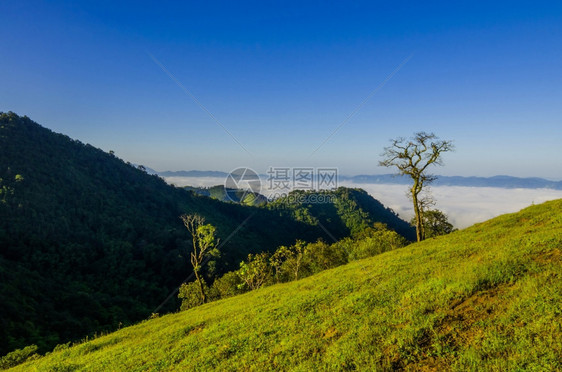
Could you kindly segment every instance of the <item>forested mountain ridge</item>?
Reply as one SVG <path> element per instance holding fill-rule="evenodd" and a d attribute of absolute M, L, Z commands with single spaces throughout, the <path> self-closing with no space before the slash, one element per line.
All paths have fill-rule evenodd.
<path fill-rule="evenodd" d="M 187 255 L 190 247 L 189 235 L 178 216 L 184 213 L 198 213 L 216 227 L 221 243 L 221 257 L 207 266 L 207 277 L 233 269 L 250 253 L 275 250 L 278 246 L 292 244 L 297 239 L 308 241 L 338 239 L 350 234 L 351 228 L 334 228 L 330 235 L 317 221 L 327 222 L 355 215 L 349 207 L 344 214 L 327 214 L 324 210 L 334 208 L 330 205 L 311 211 L 312 219 L 300 219 L 297 215 L 277 209 L 251 207 L 217 201 L 167 184 L 158 176 L 150 175 L 110 154 L 42 127 L 28 118 L 11 113 L 0 113 L 0 303 L 4 304 L 0 317 L 0 354 L 34 343 L 44 352 L 57 344 L 80 338 L 93 332 L 108 330 L 146 318 L 191 272 Z M 161 312 L 178 309 L 178 304 L 174 298 Z M 366 215 L 356 204 L 355 217 L 361 219 Z M 371 215 L 368 222 L 384 222 Z M 329 221 L 323 215 L 329 215 Z"/>
<path fill-rule="evenodd" d="M 277 199 L 267 204 L 267 208 L 278 211 L 283 215 L 314 225 L 318 224 L 324 229 L 328 230 L 330 234 L 339 237 L 350 235 L 355 235 L 376 222 L 381 222 L 411 241 L 415 240 L 415 231 L 413 227 L 402 219 L 393 211 L 372 197 L 365 190 L 340 187 L 335 190 L 308 191 L 300 190 L 294 190 L 286 196 Z M 322 200 L 318 203 L 308 202 L 310 200 Z"/>
<path fill-rule="evenodd" d="M 218 200 L 229 202 L 233 201 L 242 204 L 263 206 L 282 215 L 314 226 L 318 225 L 329 232 L 331 240 L 351 235 L 355 235 L 376 222 L 383 223 L 409 240 L 415 240 L 415 230 L 410 224 L 403 220 L 392 210 L 388 208 L 368 194 L 364 189 L 341 187 L 334 190 L 295 190 L 286 195 L 269 202 L 266 197 L 258 193 L 253 193 L 237 189 L 228 189 L 228 195 L 223 185 L 217 185 L 208 188 L 187 186 L 183 188 Z"/>
<path fill-rule="evenodd" d="M 264 195 L 257 193 L 241 189 L 227 188 L 223 185 L 216 185 L 209 187 L 203 187 L 185 186 L 184 189 L 191 191 L 199 195 L 206 196 L 224 202 L 233 202 L 245 205 L 256 206 L 260 206 L 266 204 L 268 201 Z"/>

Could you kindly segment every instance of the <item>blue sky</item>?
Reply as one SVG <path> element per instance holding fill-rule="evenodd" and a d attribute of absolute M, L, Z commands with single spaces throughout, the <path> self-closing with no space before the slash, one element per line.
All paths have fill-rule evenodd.
<path fill-rule="evenodd" d="M 445 166 L 435 171 L 443 175 L 486 176 L 501 174 L 562 179 L 562 2 L 287 2 L 232 2 L 2 1 L 0 5 L 0 111 L 12 111 L 29 117 L 47 127 L 116 154 L 122 159 L 161 170 L 199 169 L 227 171 L 245 165 L 262 172 L 269 166 L 338 166 L 342 175 L 389 173 L 376 165 L 389 139 L 424 130 L 455 141 L 457 152 L 445 155 Z M 311 157 L 311 153 L 345 121 L 344 125 Z M 249 155 L 211 116 L 216 119 L 249 151 Z M 175 81 L 153 60 L 151 55 L 175 77 Z M 190 92 L 207 111 L 201 108 L 177 82 Z M 393 70 L 395 74 L 381 87 Z"/>

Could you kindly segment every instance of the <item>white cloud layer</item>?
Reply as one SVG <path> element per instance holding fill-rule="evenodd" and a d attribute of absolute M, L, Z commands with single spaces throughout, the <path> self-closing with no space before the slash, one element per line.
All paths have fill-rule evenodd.
<path fill-rule="evenodd" d="M 223 177 L 168 177 L 161 177 L 169 184 L 174 185 L 178 187 L 190 186 L 197 187 L 208 187 L 218 185 L 224 185 L 225 181 Z"/>

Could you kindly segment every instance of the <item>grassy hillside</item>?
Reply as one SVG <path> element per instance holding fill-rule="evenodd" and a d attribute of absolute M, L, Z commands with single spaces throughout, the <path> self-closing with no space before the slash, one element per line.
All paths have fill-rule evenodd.
<path fill-rule="evenodd" d="M 527 208 L 519 213 L 502 216 L 467 229 L 333 269 L 299 281 L 269 287 L 142 323 L 73 347 L 60 350 L 15 369 L 23 371 L 71 370 L 256 370 L 386 370 L 390 369 L 459 370 L 556 370 L 562 367 L 562 199 Z"/>

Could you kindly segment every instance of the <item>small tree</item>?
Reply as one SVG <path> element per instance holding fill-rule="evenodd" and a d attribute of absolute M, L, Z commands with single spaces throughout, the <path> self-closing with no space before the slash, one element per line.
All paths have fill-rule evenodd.
<path fill-rule="evenodd" d="M 255 255 L 249 254 L 247 260 L 240 263 L 240 268 L 237 272 L 238 276 L 244 281 L 243 285 L 247 286 L 251 291 L 259 288 L 271 278 L 271 267 L 269 263 L 269 254 L 265 252 Z"/>
<path fill-rule="evenodd" d="M 219 253 L 217 248 L 219 241 L 215 236 L 216 228 L 210 224 L 205 224 L 205 218 L 197 214 L 191 215 L 184 214 L 180 217 L 192 237 L 192 250 L 190 253 L 190 259 L 198 285 L 202 303 L 207 302 L 205 287 L 202 277 L 202 266 L 210 256 L 215 256 Z"/>
<path fill-rule="evenodd" d="M 276 282 L 283 281 L 286 276 L 288 280 L 291 276 L 295 280 L 299 280 L 299 271 L 301 270 L 307 246 L 307 243 L 297 240 L 295 244 L 289 247 L 283 246 L 279 247 L 270 259 L 270 263 L 274 270 Z"/>
<path fill-rule="evenodd" d="M 278 283 L 284 280 L 283 264 L 286 261 L 290 254 L 289 249 L 285 246 L 280 246 L 274 253 L 270 258 L 270 265 L 273 269 L 274 273 L 275 282 Z"/>
<path fill-rule="evenodd" d="M 385 148 L 382 156 L 384 159 L 378 163 L 386 167 L 397 167 L 399 175 L 407 175 L 412 179 L 413 183 L 409 191 L 409 194 L 412 200 L 414 208 L 417 241 L 424 240 L 423 222 L 423 207 L 424 199 L 420 195 L 424 188 L 437 178 L 427 172 L 430 165 L 442 165 L 442 153 L 454 150 L 452 141 L 440 140 L 434 133 L 418 132 L 413 137 L 408 140 L 404 138 L 399 138 L 391 140 L 391 146 Z"/>

